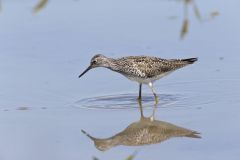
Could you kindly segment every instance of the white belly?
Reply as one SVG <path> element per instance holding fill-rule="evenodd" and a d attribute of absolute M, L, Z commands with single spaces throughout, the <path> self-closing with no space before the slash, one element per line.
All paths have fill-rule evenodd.
<path fill-rule="evenodd" d="M 147 84 L 151 82 L 153 82 L 169 74 L 170 73 L 172 72 L 167 72 L 162 74 L 161 74 L 154 77 L 145 79 L 146 78 L 134 77 L 126 76 L 127 78 L 133 81 L 135 81 L 139 83 Z"/>

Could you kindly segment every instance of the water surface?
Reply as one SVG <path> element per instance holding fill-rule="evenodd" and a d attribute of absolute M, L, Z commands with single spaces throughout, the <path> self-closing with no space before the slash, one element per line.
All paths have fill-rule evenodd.
<path fill-rule="evenodd" d="M 136 160 L 151 159 L 182 159 L 189 160 L 193 157 L 197 160 L 227 159 L 236 160 L 240 155 L 240 128 L 238 124 L 240 120 L 240 93 L 239 54 L 240 48 L 239 44 L 240 24 L 237 18 L 240 2 L 236 0 L 228 1 L 196 1 L 203 16 L 207 17 L 212 11 L 217 10 L 221 14 L 210 21 L 201 22 L 195 17 L 193 12 L 189 10 L 189 31 L 184 40 L 180 40 L 180 33 L 183 20 L 183 3 L 173 1 L 140 0 L 125 1 L 98 0 L 78 1 L 60 1 L 52 0 L 37 14 L 33 16 L 32 11 L 37 2 L 28 0 L 20 1 L 2 1 L 2 11 L 0 17 L 0 98 L 0 159 L 7 160 L 24 160 L 41 159 L 64 160 L 91 159 L 95 156 L 102 160 L 123 159 L 137 150 Z M 139 112 L 136 98 L 138 94 L 138 84 L 130 81 L 124 77 L 107 69 L 99 68 L 91 71 L 78 80 L 78 75 L 88 66 L 91 58 L 95 53 L 101 53 L 111 57 L 119 57 L 131 55 L 148 55 L 166 58 L 179 58 L 198 57 L 199 61 L 195 64 L 177 71 L 155 83 L 155 88 L 161 100 L 156 113 L 156 119 L 201 132 L 202 139 L 174 138 L 158 144 L 134 147 L 119 146 L 105 152 L 98 151 L 92 143 L 81 131 L 81 128 L 98 137 L 108 137 L 123 130 L 131 123 L 139 119 Z M 153 100 L 150 89 L 146 85 L 143 89 L 144 97 L 143 105 L 145 116 L 151 115 Z M 169 19 L 172 15 L 175 19 Z"/>

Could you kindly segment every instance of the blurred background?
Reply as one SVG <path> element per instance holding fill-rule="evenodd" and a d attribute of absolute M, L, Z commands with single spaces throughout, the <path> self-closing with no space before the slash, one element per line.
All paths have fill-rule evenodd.
<path fill-rule="evenodd" d="M 239 157 L 240 140 L 238 135 L 240 134 L 239 119 L 240 87 L 239 60 L 240 42 L 239 37 L 240 33 L 239 8 L 240 2 L 236 0 L 227 1 L 223 0 L 202 1 L 184 0 L 123 0 L 119 1 L 101 0 L 1 0 L 0 5 L 0 118 L 0 160 L 61 159 L 75 160 L 80 159 L 91 159 L 97 157 L 102 160 L 123 159 L 137 151 L 135 159 L 154 159 L 165 158 L 196 159 L 227 159 L 234 160 Z M 157 119 L 166 121 L 201 132 L 202 139 L 172 139 L 161 144 L 138 147 L 130 147 L 120 146 L 105 152 L 98 151 L 87 137 L 81 133 L 81 129 L 85 129 L 94 136 L 102 138 L 112 136 L 140 118 L 137 103 L 133 100 L 127 103 L 125 99 L 118 98 L 120 94 L 138 95 L 138 84 L 131 82 L 124 77 L 120 75 L 101 68 L 90 71 L 82 79 L 78 79 L 78 75 L 88 66 L 93 55 L 99 53 L 115 58 L 132 55 L 142 55 L 155 56 L 163 58 L 181 58 L 198 57 L 199 61 L 195 64 L 180 70 L 155 83 L 156 90 L 163 98 L 157 112 Z M 146 116 L 151 113 L 151 102 L 145 109 Z M 147 95 L 152 92 L 145 86 L 142 91 Z M 113 97 L 106 101 L 101 101 L 100 96 Z M 121 105 L 127 106 L 122 110 Z"/>

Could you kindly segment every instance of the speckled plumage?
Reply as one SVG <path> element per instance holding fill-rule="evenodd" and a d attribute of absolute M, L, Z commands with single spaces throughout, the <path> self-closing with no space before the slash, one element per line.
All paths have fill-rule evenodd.
<path fill-rule="evenodd" d="M 114 60 L 111 61 L 110 70 L 112 65 L 116 66 L 113 70 L 120 73 L 129 78 L 132 80 L 138 81 L 140 83 L 147 83 L 151 81 L 151 82 L 156 80 L 177 69 L 181 68 L 191 63 L 185 60 L 174 59 L 168 60 L 155 57 L 143 56 L 128 56 L 130 57 L 125 57 Z"/>
<path fill-rule="evenodd" d="M 157 80 L 178 69 L 190 64 L 194 63 L 197 59 L 198 58 L 180 59 L 169 59 L 169 60 L 156 57 L 144 56 L 131 56 L 119 58 L 117 59 L 109 58 L 103 55 L 99 54 L 96 54 L 91 60 L 90 66 L 79 76 L 79 78 L 83 75 L 89 70 L 93 68 L 100 67 L 104 67 L 119 73 L 123 75 L 129 79 L 138 82 L 140 85 L 139 94 L 139 98 L 141 98 L 141 90 L 142 84 L 148 84 L 152 91 L 155 97 L 155 101 L 157 98 L 157 96 L 154 91 L 152 83 Z"/>
<path fill-rule="evenodd" d="M 185 137 L 196 138 L 200 138 L 199 133 L 195 131 L 191 130 L 181 127 L 175 125 L 167 122 L 157 120 L 153 120 L 149 118 L 142 117 L 140 121 L 130 124 L 126 129 L 119 133 L 111 137 L 101 139 L 93 137 L 83 130 L 81 131 L 85 134 L 91 139 L 93 140 L 95 145 L 98 150 L 104 151 L 109 149 L 115 146 L 121 145 L 130 146 L 137 146 L 153 144 L 159 143 L 173 137 Z"/>

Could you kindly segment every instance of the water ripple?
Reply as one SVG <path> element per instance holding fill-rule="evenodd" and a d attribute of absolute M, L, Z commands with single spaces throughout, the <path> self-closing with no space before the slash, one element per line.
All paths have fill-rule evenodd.
<path fill-rule="evenodd" d="M 169 86 L 174 85 L 174 87 L 181 91 L 181 93 L 176 93 L 158 94 L 159 100 L 158 108 L 183 108 L 185 109 L 190 108 L 201 109 L 202 107 L 216 105 L 229 104 L 233 103 L 238 104 L 240 103 L 239 98 L 240 92 L 239 83 L 239 79 L 215 79 L 213 80 L 200 81 L 186 82 L 182 82 L 165 84 L 165 86 Z M 94 97 L 90 97 L 78 100 L 71 105 L 75 108 L 94 109 L 108 109 L 112 110 L 117 109 L 138 109 L 138 104 L 137 100 L 138 94 L 134 93 L 130 93 L 126 94 L 117 94 L 100 96 Z M 143 104 L 144 108 L 152 108 L 154 105 L 154 97 L 151 92 L 143 95 Z"/>
<path fill-rule="evenodd" d="M 78 108 L 93 109 L 134 109 L 138 108 L 137 95 L 135 94 L 117 94 L 113 95 L 109 95 L 94 97 L 85 98 L 75 102 L 73 106 Z M 159 102 L 158 107 L 167 107 L 169 106 L 180 107 L 183 105 L 176 105 L 180 102 L 187 98 L 180 94 L 159 94 Z M 143 97 L 142 101 L 144 104 L 144 108 L 152 108 L 154 104 L 154 96 L 151 94 L 144 94 Z"/>

